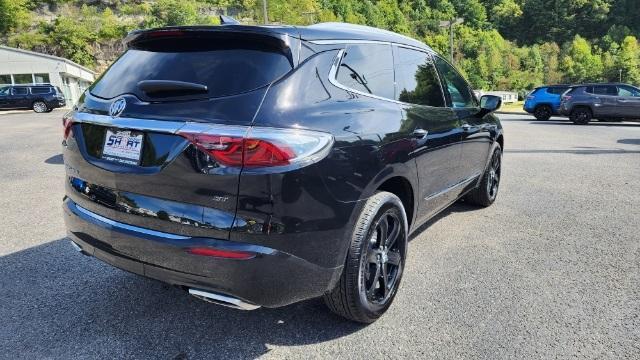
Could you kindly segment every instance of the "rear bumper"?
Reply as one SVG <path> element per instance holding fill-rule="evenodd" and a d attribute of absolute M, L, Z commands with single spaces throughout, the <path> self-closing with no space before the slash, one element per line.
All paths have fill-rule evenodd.
<path fill-rule="evenodd" d="M 334 286 L 342 271 L 342 267 L 332 268 L 324 268 L 287 253 L 261 246 L 219 239 L 191 237 L 160 232 L 114 221 L 91 212 L 79 206 L 67 197 L 63 205 L 68 236 L 85 254 L 93 256 L 111 265 L 124 270 L 171 284 L 187 288 L 204 290 L 234 297 L 248 303 L 268 307 L 277 307 L 319 296 Z M 184 250 L 190 247 L 210 247 L 223 250 L 240 251 L 255 253 L 255 257 L 247 260 L 224 259 L 190 254 Z"/>

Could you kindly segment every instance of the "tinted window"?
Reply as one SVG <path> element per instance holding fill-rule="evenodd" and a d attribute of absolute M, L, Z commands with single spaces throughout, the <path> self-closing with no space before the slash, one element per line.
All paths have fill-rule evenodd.
<path fill-rule="evenodd" d="M 218 97 L 238 94 L 256 89 L 268 84 L 291 70 L 292 66 L 287 55 L 278 46 L 282 43 L 273 44 L 274 39 L 270 40 L 250 41 L 246 39 L 234 39 L 230 36 L 223 39 L 189 39 L 171 40 L 165 39 L 148 42 L 126 51 L 91 88 L 91 93 L 102 98 L 112 98 L 125 93 L 132 93 L 143 99 L 150 97 L 138 88 L 137 84 L 143 80 L 164 80 L 188 82 L 207 85 L 207 93 L 198 95 L 180 94 L 190 98 Z"/>
<path fill-rule="evenodd" d="M 619 86 L 618 89 L 618 96 L 629 97 L 640 97 L 640 90 L 632 87 L 630 86 Z"/>
<path fill-rule="evenodd" d="M 435 64 L 443 78 L 444 88 L 450 100 L 452 107 L 456 108 L 473 107 L 477 106 L 476 102 L 472 95 L 467 83 L 452 66 L 445 61 L 438 57 L 435 57 Z"/>
<path fill-rule="evenodd" d="M 5 88 L 0 88 L 0 96 L 5 96 L 9 94 L 10 87 L 3 87 Z"/>
<path fill-rule="evenodd" d="M 352 45 L 347 47 L 338 71 L 336 79 L 341 84 L 347 87 L 362 92 L 391 99 L 395 98 L 392 50 L 390 45 L 380 45 L 364 44 L 362 45 Z"/>
<path fill-rule="evenodd" d="M 408 103 L 440 107 L 444 106 L 444 100 L 438 76 L 436 71 L 429 56 L 425 53 L 400 47 L 397 50 L 398 55 L 396 63 L 396 81 L 398 88 L 398 95 L 397 100 Z"/>
<path fill-rule="evenodd" d="M 560 95 L 569 89 L 566 87 L 552 87 L 547 89 L 547 91 L 552 94 Z"/>
<path fill-rule="evenodd" d="M 28 89 L 23 87 L 16 87 L 18 88 L 13 88 L 12 94 L 13 93 L 15 95 L 26 95 L 28 93 Z"/>
<path fill-rule="evenodd" d="M 599 85 L 597 86 L 588 87 L 586 92 L 589 92 L 593 94 L 602 95 L 609 95 L 616 96 L 618 93 L 617 89 L 615 86 L 603 85 Z"/>
<path fill-rule="evenodd" d="M 34 94 L 47 94 L 52 92 L 52 88 L 46 87 L 35 87 L 31 88 L 31 93 Z"/>

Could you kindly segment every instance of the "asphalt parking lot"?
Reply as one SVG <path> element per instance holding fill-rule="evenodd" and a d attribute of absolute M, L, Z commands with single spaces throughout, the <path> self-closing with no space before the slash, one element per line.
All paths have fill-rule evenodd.
<path fill-rule="evenodd" d="M 173 287 L 132 275 L 75 252 L 64 238 L 61 204 L 64 170 L 60 153 L 62 111 L 48 114 L 25 113 L 0 115 L 0 346 L 0 358 L 149 358 L 172 359 L 226 358 L 487 358 L 640 358 L 640 123 L 594 123 L 589 126 L 576 126 L 564 121 L 539 122 L 528 116 L 502 115 L 506 139 L 502 184 L 498 200 L 492 207 L 480 210 L 458 203 L 425 226 L 411 239 L 405 276 L 395 303 L 382 319 L 368 327 L 345 322 L 327 311 L 319 299 L 280 308 L 244 312 L 204 303 Z"/>

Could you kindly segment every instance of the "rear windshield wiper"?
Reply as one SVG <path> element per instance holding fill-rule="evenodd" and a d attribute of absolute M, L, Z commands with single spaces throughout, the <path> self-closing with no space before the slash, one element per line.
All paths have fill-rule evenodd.
<path fill-rule="evenodd" d="M 179 96 L 202 93 L 208 93 L 208 88 L 206 85 L 195 83 L 170 80 L 144 80 L 137 83 L 138 88 L 150 96 L 159 97 L 164 97 Z"/>

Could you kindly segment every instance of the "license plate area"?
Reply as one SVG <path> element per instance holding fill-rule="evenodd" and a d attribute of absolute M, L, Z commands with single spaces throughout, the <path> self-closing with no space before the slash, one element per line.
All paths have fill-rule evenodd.
<path fill-rule="evenodd" d="M 142 153 L 144 137 L 144 133 L 128 130 L 112 129 L 108 128 L 105 132 L 101 158 L 105 160 L 131 165 L 139 165 Z"/>

